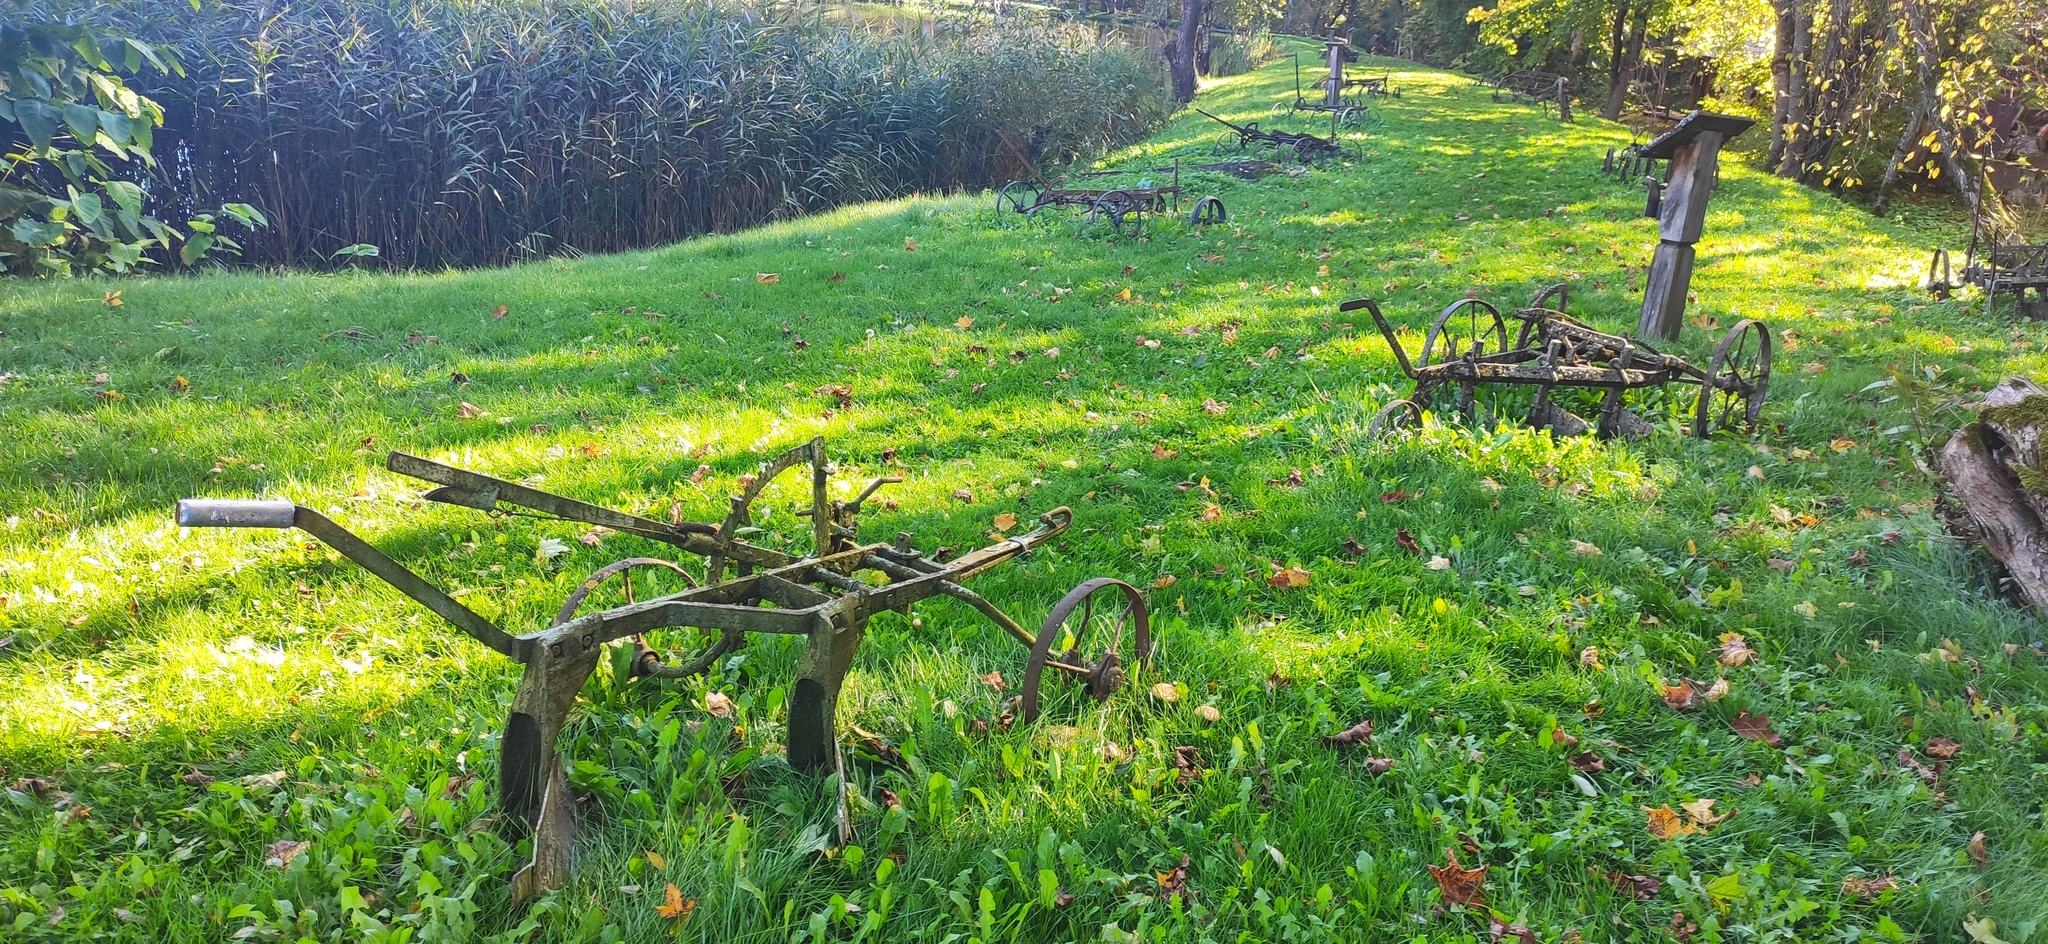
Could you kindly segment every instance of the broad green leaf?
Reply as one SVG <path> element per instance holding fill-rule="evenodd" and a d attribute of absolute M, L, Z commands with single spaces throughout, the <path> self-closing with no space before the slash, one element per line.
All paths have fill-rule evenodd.
<path fill-rule="evenodd" d="M 40 99 L 30 98 L 18 100 L 16 104 L 16 119 L 28 136 L 32 144 L 38 147 L 48 147 L 60 129 L 61 115 L 56 109 Z"/>
<path fill-rule="evenodd" d="M 71 202 L 73 210 L 81 221 L 89 225 L 96 223 L 101 219 L 104 205 L 100 197 L 96 194 L 79 194 L 74 191 Z"/>
<path fill-rule="evenodd" d="M 209 249 L 213 246 L 214 240 L 212 236 L 201 233 L 190 237 L 180 249 L 180 258 L 187 265 L 193 264 L 203 257 Z"/>
<path fill-rule="evenodd" d="M 118 113 L 106 111 L 96 111 L 99 127 L 119 145 L 129 145 L 134 139 L 134 123 L 126 116 Z"/>
<path fill-rule="evenodd" d="M 138 218 L 142 215 L 143 195 L 142 189 L 138 185 L 128 181 L 109 181 L 104 185 L 107 192 L 117 205 L 128 213 Z"/>
<path fill-rule="evenodd" d="M 10 226 L 10 231 L 15 238 L 32 247 L 40 248 L 52 245 L 62 239 L 68 228 L 62 222 L 43 222 L 30 217 L 20 217 Z"/>

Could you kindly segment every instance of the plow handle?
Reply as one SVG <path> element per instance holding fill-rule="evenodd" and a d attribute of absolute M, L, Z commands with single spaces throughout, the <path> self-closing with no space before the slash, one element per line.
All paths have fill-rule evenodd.
<path fill-rule="evenodd" d="M 203 528 L 264 528 L 283 529 L 295 527 L 298 507 L 289 501 L 201 499 L 185 499 L 178 502 L 175 521 L 180 527 Z"/>
<path fill-rule="evenodd" d="M 1368 311 L 1389 347 L 1403 373 L 1411 379 L 1417 379 L 1417 374 L 1392 327 L 1384 317 L 1375 302 L 1369 298 L 1361 298 L 1342 302 L 1340 306 L 1340 312 L 1351 312 L 1362 308 Z"/>

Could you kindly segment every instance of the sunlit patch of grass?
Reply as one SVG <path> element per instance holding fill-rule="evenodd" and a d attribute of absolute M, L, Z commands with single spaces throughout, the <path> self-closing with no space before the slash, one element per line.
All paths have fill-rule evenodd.
<path fill-rule="evenodd" d="M 1431 913 L 1444 848 L 1489 863 L 1488 902 L 1546 939 L 1667 941 L 1674 910 L 1725 938 L 1960 940 L 1965 915 L 1991 914 L 2009 941 L 2039 936 L 2044 674 L 2038 620 L 2005 604 L 1981 559 L 1943 534 L 1917 448 L 1945 432 L 1974 388 L 2048 366 L 2048 328 L 1984 317 L 1980 298 L 1928 302 L 1907 277 L 1954 220 L 1912 203 L 1882 222 L 1731 160 L 1701 244 L 1694 315 L 1765 318 L 1781 341 L 1761 438 L 1687 439 L 1684 390 L 1634 400 L 1662 432 L 1637 442 L 1561 441 L 1517 426 L 1527 393 L 1483 396 L 1496 428 L 1436 415 L 1413 434 L 1369 438 L 1372 414 L 1409 387 L 1370 321 L 1335 311 L 1342 298 L 1376 296 L 1414 353 L 1435 313 L 1470 289 L 1508 305 L 1570 280 L 1573 314 L 1612 331 L 1633 326 L 1654 233 L 1637 188 L 1594 173 L 1627 129 L 1494 102 L 1470 80 L 1387 60 L 1403 98 L 1375 101 L 1361 161 L 1255 183 L 1184 170 L 1183 185 L 1230 204 L 1226 228 L 1150 219 L 1142 241 L 1079 235 L 1072 217 L 997 220 L 990 195 L 904 198 L 642 252 L 474 272 L 216 276 L 127 282 L 118 311 L 68 284 L 0 288 L 0 423 L 0 768 L 53 782 L 69 800 L 17 790 L 0 803 L 0 921 L 21 940 L 373 939 L 385 925 L 453 939 L 646 940 L 676 928 L 651 910 L 670 881 L 700 903 L 679 934 L 699 940 L 1104 940 L 1104 925 L 1164 940 L 1476 936 L 1484 923 Z M 906 474 L 866 516 L 870 539 L 911 531 L 919 548 L 976 545 L 997 516 L 1075 507 L 1063 540 L 973 583 L 1031 627 L 1082 578 L 1112 574 L 1149 589 L 1162 658 L 1107 704 L 1061 691 L 1039 724 L 1002 729 L 992 671 L 1019 682 L 1025 653 L 966 606 L 939 600 L 875 618 L 848 683 L 840 716 L 903 751 L 902 765 L 854 758 L 849 809 L 859 851 L 833 848 L 834 787 L 779 762 L 794 639 L 759 639 L 701 683 L 618 686 L 600 672 L 564 739 L 587 803 L 575 881 L 520 920 L 503 916 L 518 849 L 497 838 L 488 784 L 516 670 L 300 534 L 176 531 L 170 505 L 186 495 L 287 497 L 330 513 L 504 625 L 530 631 L 596 566 L 661 549 L 633 538 L 422 503 L 381 457 L 396 448 L 643 514 L 709 520 L 765 454 L 826 434 L 844 479 Z M 1312 120 L 1267 115 L 1293 88 L 1285 60 L 1204 86 L 1203 108 L 1267 125 L 1320 131 Z M 1163 161 L 1208 162 L 1218 126 L 1191 112 L 1103 162 L 1156 178 Z M 1739 813 L 1706 833 L 1655 841 L 1641 810 L 1705 797 Z M 1689 713 L 1667 708 L 1653 682 L 1722 676 L 1730 694 Z M 1940 735 L 1963 745 L 1930 788 L 1896 761 Z M 793 487 L 771 492 L 764 542 L 802 549 Z M 1665 890 L 1637 904 L 1588 869 L 1654 876 Z M 1842 878 L 1892 874 L 1901 887 L 1872 903 L 1843 891 Z M 1761 655 L 1751 666 L 1717 666 L 1713 649 L 1734 631 Z M 1781 750 L 1733 734 L 1742 711 L 1770 716 Z M 1176 906 L 1157 892 L 1184 855 L 1197 896 Z M 1342 752 L 1318 740 L 1371 717 L 1371 745 Z M 1703 359 L 1719 331 L 1692 327 L 1674 350 Z M 279 840 L 312 844 L 283 869 L 264 862 Z M 733 696 L 730 721 L 702 709 L 708 686 Z M 1979 872 L 1964 847 L 1981 830 L 1995 866 Z M 1309 571 L 1305 588 L 1269 584 L 1275 566 Z M 1588 749 L 1606 770 L 1582 774 L 1566 758 Z M 1203 759 L 1185 780 L 1173 760 L 1184 745 Z"/>

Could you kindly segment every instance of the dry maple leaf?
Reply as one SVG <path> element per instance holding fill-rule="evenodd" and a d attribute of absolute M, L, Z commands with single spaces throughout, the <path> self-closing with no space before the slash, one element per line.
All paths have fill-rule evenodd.
<path fill-rule="evenodd" d="M 1594 870 L 1614 884 L 1618 891 L 1638 901 L 1647 900 L 1655 896 L 1662 889 L 1662 883 L 1657 879 L 1643 875 L 1631 875 L 1617 871 L 1613 872 Z"/>
<path fill-rule="evenodd" d="M 654 906 L 654 910 L 662 919 L 679 920 L 687 918 L 697 906 L 697 900 L 693 898 L 685 900 L 677 886 L 672 883 L 665 883 L 664 902 Z"/>
<path fill-rule="evenodd" d="M 1313 575 L 1307 570 L 1291 565 L 1285 567 L 1275 562 L 1272 566 L 1272 572 L 1267 579 L 1267 583 L 1271 586 L 1286 589 L 1295 589 L 1309 586 Z"/>
<path fill-rule="evenodd" d="M 779 273 L 757 273 L 755 278 L 758 284 L 774 284 L 778 283 L 780 278 Z"/>
<path fill-rule="evenodd" d="M 1928 741 L 1924 747 L 1925 752 L 1932 757 L 1943 759 L 1952 759 L 1961 748 L 1959 743 L 1947 737 L 1937 737 Z"/>
<path fill-rule="evenodd" d="M 1713 808 L 1717 800 L 1709 798 L 1703 798 L 1680 804 L 1686 816 L 1703 830 L 1719 824 L 1734 815 L 1734 809 L 1724 814 L 1715 814 Z"/>
<path fill-rule="evenodd" d="M 1897 755 L 1896 761 L 1900 767 L 1916 775 L 1927 785 L 1932 786 L 1936 784 L 1938 777 L 1938 772 L 1921 763 L 1911 752 L 1910 748 L 1901 747 Z"/>
<path fill-rule="evenodd" d="M 508 313 L 508 307 L 505 305 L 498 305 L 492 310 L 491 315 L 494 319 L 503 319 Z"/>
<path fill-rule="evenodd" d="M 1163 460 L 1173 458 L 1179 454 L 1177 450 L 1168 449 L 1162 444 L 1156 444 L 1151 448 L 1151 453 L 1155 459 Z"/>
<path fill-rule="evenodd" d="M 996 670 L 980 677 L 982 681 L 998 693 L 1007 691 L 1008 687 L 1000 671 Z"/>
<path fill-rule="evenodd" d="M 1200 515 L 1201 520 L 1205 522 L 1213 522 L 1221 519 L 1223 515 L 1223 511 L 1218 504 L 1211 503 L 1205 506 Z"/>
<path fill-rule="evenodd" d="M 1696 682 L 1689 679 L 1681 679 L 1677 685 L 1660 685 L 1661 697 L 1668 707 L 1676 710 L 1689 711 L 1696 709 L 1698 698 L 1702 691 Z"/>
<path fill-rule="evenodd" d="M 1368 774 L 1376 777 L 1388 773 L 1394 765 L 1395 761 L 1390 758 L 1366 757 L 1364 761 L 1364 767 Z"/>
<path fill-rule="evenodd" d="M 1698 826 L 1685 821 L 1667 805 L 1656 808 L 1642 807 L 1647 816 L 1646 829 L 1654 838 L 1667 841 L 1680 836 L 1698 832 Z"/>
<path fill-rule="evenodd" d="M 1511 941 L 1517 944 L 1540 944 L 1540 940 L 1531 928 L 1516 924 L 1505 924 L 1495 918 L 1489 917 L 1488 939 L 1491 944 L 1498 944 L 1503 941 Z"/>
<path fill-rule="evenodd" d="M 1054 897 L 1054 907 L 1064 907 L 1072 903 L 1076 897 L 1073 893 L 1069 892 L 1062 888 L 1057 888 Z"/>
<path fill-rule="evenodd" d="M 488 412 L 479 407 L 466 401 L 461 401 L 456 412 L 460 419 L 476 419 L 488 416 Z"/>
<path fill-rule="evenodd" d="M 837 399 L 839 408 L 843 409 L 850 408 L 852 401 L 852 391 L 849 385 L 841 384 L 825 384 L 814 389 L 814 394 L 831 396 Z"/>
<path fill-rule="evenodd" d="M 1007 512 L 996 515 L 993 519 L 992 523 L 996 531 L 1006 532 L 1017 525 L 1017 516 L 1012 513 Z"/>
<path fill-rule="evenodd" d="M 835 271 L 831 273 L 826 277 L 826 281 L 836 283 L 845 281 L 847 277 L 847 273 Z"/>
<path fill-rule="evenodd" d="M 1468 906 L 1479 907 L 1485 904 L 1484 883 L 1487 866 L 1481 865 L 1475 869 L 1465 869 L 1459 863 L 1453 849 L 1445 848 L 1445 854 L 1448 865 L 1444 867 L 1430 865 L 1426 867 L 1436 883 L 1446 906 Z"/>
<path fill-rule="evenodd" d="M 1413 535 L 1405 528 L 1397 529 L 1395 541 L 1397 547 L 1406 552 L 1418 556 L 1422 553 L 1422 549 Z"/>
<path fill-rule="evenodd" d="M 1604 552 L 1601 548 L 1593 543 L 1572 539 L 1571 555 L 1584 557 L 1595 556 L 1603 556 Z"/>
<path fill-rule="evenodd" d="M 1987 851 L 1985 841 L 1986 837 L 1984 832 L 1978 831 L 1972 836 L 1967 845 L 1966 850 L 1969 857 L 1974 866 L 1980 871 L 1990 870 L 1991 860 Z"/>
<path fill-rule="evenodd" d="M 1369 549 L 1359 543 L 1355 536 L 1346 538 L 1340 545 L 1341 549 L 1350 556 L 1361 557 L 1369 555 Z"/>
<path fill-rule="evenodd" d="M 1163 574 L 1154 581 L 1151 586 L 1155 589 L 1164 589 L 1173 586 L 1178 582 L 1178 578 L 1174 575 L 1170 574 Z"/>
<path fill-rule="evenodd" d="M 1203 769 L 1203 759 L 1198 749 L 1193 746 L 1176 746 L 1174 750 L 1174 763 L 1177 773 L 1177 784 L 1183 785 L 1199 777 Z"/>
<path fill-rule="evenodd" d="M 1160 887 L 1160 897 L 1164 899 L 1177 897 L 1185 899 L 1192 894 L 1188 887 L 1188 867 L 1190 863 L 1189 857 L 1184 855 L 1178 865 L 1168 872 L 1154 874 Z"/>
<path fill-rule="evenodd" d="M 1391 491 L 1383 492 L 1380 497 L 1381 502 L 1389 504 L 1403 502 L 1410 500 L 1413 496 L 1404 490 L 1397 489 Z"/>
<path fill-rule="evenodd" d="M 1153 685 L 1150 690 L 1152 697 L 1166 703 L 1176 703 L 1180 698 L 1178 690 L 1172 683 L 1162 681 Z"/>
<path fill-rule="evenodd" d="M 704 695 L 704 708 L 714 717 L 730 719 L 733 715 L 733 704 L 731 698 L 722 692 L 710 691 Z"/>
<path fill-rule="evenodd" d="M 1746 709 L 1739 712 L 1738 716 L 1730 722 L 1735 733 L 1744 738 L 1762 742 L 1774 748 L 1783 747 L 1783 738 L 1771 728 L 1768 716 L 1762 715 L 1751 715 Z"/>
<path fill-rule="evenodd" d="M 1589 773 L 1605 772 L 1606 767 L 1604 758 L 1591 751 L 1587 751 L 1571 757 L 1568 762 L 1572 767 L 1582 772 Z"/>
<path fill-rule="evenodd" d="M 969 489 L 963 488 L 955 489 L 951 494 L 951 498 L 966 503 L 971 503 L 975 500 L 973 494 Z"/>
<path fill-rule="evenodd" d="M 1723 677 L 1717 677 L 1711 685 L 1704 689 L 1702 693 L 1709 702 L 1717 702 L 1728 694 L 1730 687 L 1728 681 Z"/>
<path fill-rule="evenodd" d="M 1597 646 L 1589 646 L 1581 650 L 1578 657 L 1579 664 L 1583 667 L 1596 670 L 1604 669 L 1600 656 L 1600 652 Z"/>
<path fill-rule="evenodd" d="M 1551 735 L 1553 745 L 1559 749 L 1568 751 L 1576 747 L 1579 742 L 1577 738 L 1560 728 L 1553 728 Z"/>
<path fill-rule="evenodd" d="M 905 237 L 903 244 L 904 251 L 911 252 L 917 251 L 919 244 L 917 240 L 913 237 Z"/>
<path fill-rule="evenodd" d="M 1738 667 L 1755 659 L 1756 653 L 1748 645 L 1742 634 L 1733 632 L 1722 633 L 1718 638 L 1721 645 L 1714 650 L 1718 660 L 1723 666 Z"/>
<path fill-rule="evenodd" d="M 285 839 L 273 842 L 266 847 L 264 854 L 264 862 L 271 867 L 281 869 L 285 868 L 296 858 L 310 848 L 310 841 L 296 841 Z"/>
<path fill-rule="evenodd" d="M 972 327 L 976 320 L 970 316 L 963 316 L 954 321 L 955 327 L 964 330 Z"/>
<path fill-rule="evenodd" d="M 1321 741 L 1327 746 L 1334 747 L 1361 745 L 1372 740 L 1375 725 L 1373 719 L 1365 719 L 1335 735 L 1322 737 Z"/>
<path fill-rule="evenodd" d="M 1886 891 L 1895 890 L 1898 886 L 1896 879 L 1889 874 L 1873 878 L 1851 876 L 1843 879 L 1842 888 L 1845 893 L 1866 901 L 1875 901 Z"/>
<path fill-rule="evenodd" d="M 1229 407 L 1227 403 L 1220 402 L 1212 398 L 1204 399 L 1202 406 L 1204 411 L 1212 415 L 1222 415 L 1227 412 Z"/>

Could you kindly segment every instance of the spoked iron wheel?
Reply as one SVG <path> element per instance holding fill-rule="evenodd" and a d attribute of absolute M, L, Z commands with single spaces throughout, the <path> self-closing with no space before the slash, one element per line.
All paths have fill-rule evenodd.
<path fill-rule="evenodd" d="M 1006 213 L 1023 214 L 1038 202 L 1039 188 L 1033 183 L 1026 181 L 1014 181 L 1004 185 L 996 196 L 996 208 L 1000 216 Z"/>
<path fill-rule="evenodd" d="M 1507 349 L 1507 333 L 1502 317 L 1496 308 L 1482 299 L 1461 299 L 1447 307 L 1427 334 L 1417 368 L 1430 367 L 1461 358 L 1476 349 L 1480 355 L 1498 354 Z"/>
<path fill-rule="evenodd" d="M 1080 682 L 1097 701 L 1105 701 L 1124 685 L 1133 666 L 1149 665 L 1152 654 L 1149 615 L 1142 595 L 1134 586 L 1112 578 L 1095 578 L 1078 585 L 1054 606 L 1041 626 L 1031 650 L 1021 690 L 1021 715 L 1026 722 L 1035 721 L 1040 711 L 1042 682 L 1048 669 L 1070 681 Z M 1053 646 L 1065 644 L 1064 652 L 1053 652 Z"/>
<path fill-rule="evenodd" d="M 1106 221 L 1116 234 L 1136 237 L 1142 228 L 1142 204 L 1130 193 L 1120 190 L 1112 190 L 1097 198 L 1091 207 L 1087 217 L 1088 222 Z"/>
<path fill-rule="evenodd" d="M 1422 421 L 1422 410 L 1418 404 L 1409 399 L 1397 399 L 1383 406 L 1369 424 L 1367 435 L 1376 438 L 1390 433 L 1396 430 L 1419 427 Z"/>
<path fill-rule="evenodd" d="M 1770 333 L 1760 321 L 1745 319 L 1732 326 L 1718 344 L 1709 363 L 1696 407 L 1695 434 L 1705 440 L 1715 429 L 1729 429 L 1738 424 L 1753 427 L 1758 418 L 1769 380 L 1772 345 Z"/>
<path fill-rule="evenodd" d="M 716 661 L 742 644 L 743 634 L 736 632 L 728 632 L 715 637 L 703 637 L 704 647 L 680 664 L 669 665 L 639 637 L 634 637 L 633 675 L 669 678 L 687 678 L 702 674 Z M 565 601 L 551 626 L 559 626 L 572 620 L 588 597 L 614 576 L 624 575 L 626 602 L 634 602 L 630 571 L 641 568 L 658 568 L 671 571 L 691 588 L 699 584 L 689 573 L 673 562 L 658 558 L 637 557 L 617 561 L 591 574 Z"/>
<path fill-rule="evenodd" d="M 1244 137 L 1234 132 L 1225 132 L 1217 135 L 1211 149 L 1213 153 L 1220 154 L 1237 153 L 1246 150 L 1247 143 Z"/>
<path fill-rule="evenodd" d="M 1190 214 L 1189 223 L 1196 226 L 1226 223 L 1228 218 L 1227 210 L 1221 200 L 1214 196 L 1203 196 L 1196 202 Z"/>

